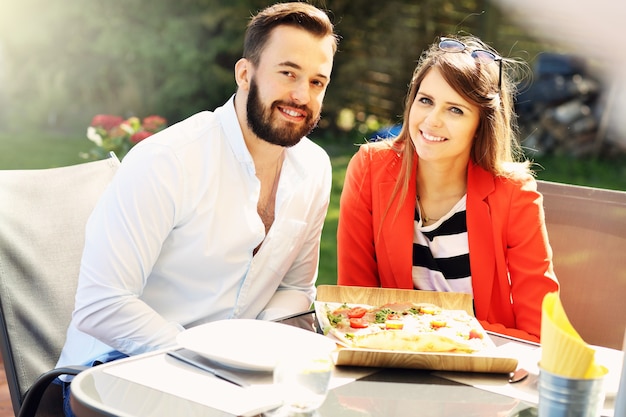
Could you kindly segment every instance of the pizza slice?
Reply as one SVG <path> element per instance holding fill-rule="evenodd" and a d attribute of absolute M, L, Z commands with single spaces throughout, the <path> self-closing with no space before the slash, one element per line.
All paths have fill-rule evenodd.
<path fill-rule="evenodd" d="M 468 344 L 457 341 L 449 337 L 435 333 L 418 333 L 403 331 L 385 331 L 362 335 L 358 335 L 353 338 L 352 343 L 353 347 L 370 349 L 415 352 L 436 352 L 459 353 L 472 353 L 476 351 Z"/>
<path fill-rule="evenodd" d="M 347 347 L 414 352 L 430 352 L 473 353 L 494 345 L 475 318 L 462 310 L 447 310 L 430 303 L 396 302 L 378 306 L 356 304 L 316 302 L 316 309 L 325 333 L 329 333 Z"/>

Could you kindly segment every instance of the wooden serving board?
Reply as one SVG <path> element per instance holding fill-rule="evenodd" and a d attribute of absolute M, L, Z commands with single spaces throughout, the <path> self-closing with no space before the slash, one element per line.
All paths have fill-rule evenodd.
<path fill-rule="evenodd" d="M 495 373 L 509 373 L 516 370 L 519 361 L 515 358 L 505 357 L 499 357 L 495 355 L 462 354 L 418 352 L 407 352 L 372 350 L 342 347 L 338 351 L 335 361 L 336 365 L 374 367 L 404 368 L 413 369 L 422 369 L 444 371 Z"/>
<path fill-rule="evenodd" d="M 497 348 L 482 353 L 466 354 L 392 351 L 339 347 L 335 361 L 337 365 L 375 367 L 385 367 L 450 371 L 496 373 L 509 373 L 516 370 L 518 363 L 518 359 L 498 354 Z M 362 304 L 377 306 L 390 302 L 402 301 L 423 302 L 432 303 L 446 309 L 464 310 L 473 316 L 472 298 L 469 294 L 396 289 L 380 288 L 322 285 L 317 288 L 317 301 Z"/>
<path fill-rule="evenodd" d="M 344 286 L 321 285 L 317 287 L 317 300 L 328 302 L 343 302 L 365 304 L 375 306 L 386 304 L 384 303 L 406 301 L 431 303 L 439 306 L 445 309 L 456 310 L 464 310 L 472 316 L 474 316 L 472 296 L 464 293 L 442 292 L 370 287 Z"/>

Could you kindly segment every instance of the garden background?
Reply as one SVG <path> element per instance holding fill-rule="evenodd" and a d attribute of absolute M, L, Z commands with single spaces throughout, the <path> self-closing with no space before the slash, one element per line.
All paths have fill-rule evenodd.
<path fill-rule="evenodd" d="M 83 162 L 79 153 L 88 151 L 92 145 L 86 137 L 86 129 L 95 114 L 115 114 L 123 117 L 161 115 L 172 124 L 200 110 L 211 110 L 222 103 L 234 92 L 233 65 L 240 56 L 243 33 L 250 16 L 271 2 L 266 0 L 68 0 L 53 2 L 46 0 L 2 0 L 0 7 L 0 169 L 24 169 L 60 166 Z M 336 279 L 335 239 L 339 198 L 346 166 L 357 145 L 364 142 L 379 128 L 400 122 L 404 97 L 413 68 L 423 48 L 441 35 L 463 33 L 475 34 L 491 44 L 506 57 L 524 59 L 533 70 L 541 56 L 547 53 L 572 54 L 566 47 L 548 42 L 517 26 L 514 18 L 488 0 L 311 0 L 313 4 L 330 9 L 338 31 L 342 38 L 325 103 L 322 122 L 310 137 L 329 151 L 333 165 L 333 193 L 323 235 L 319 283 L 334 283 Z M 522 132 L 521 139 L 529 157 L 537 163 L 537 177 L 541 179 L 622 190 L 626 190 L 626 158 L 621 147 L 594 146 L 591 152 L 576 152 L 579 146 L 545 149 L 532 140 L 534 130 Z M 592 133 L 595 144 L 617 142 L 613 132 L 597 125 Z M 596 63 L 588 62 L 589 71 L 593 74 Z M 608 91 L 610 86 L 600 85 L 600 92 Z"/>

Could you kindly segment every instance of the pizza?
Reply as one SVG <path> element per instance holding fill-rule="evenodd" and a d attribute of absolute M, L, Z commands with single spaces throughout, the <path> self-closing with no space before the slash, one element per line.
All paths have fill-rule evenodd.
<path fill-rule="evenodd" d="M 339 343 L 347 347 L 367 349 L 418 352 L 474 353 L 495 346 L 475 317 L 462 310 L 444 309 L 431 303 L 394 302 L 379 306 L 356 304 L 323 302 L 315 301 L 317 315 L 324 333 L 335 337 Z"/>

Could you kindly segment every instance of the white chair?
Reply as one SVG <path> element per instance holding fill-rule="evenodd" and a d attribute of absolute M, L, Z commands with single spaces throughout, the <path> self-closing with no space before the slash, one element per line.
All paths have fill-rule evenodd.
<path fill-rule="evenodd" d="M 0 346 L 15 416 L 62 415 L 62 400 L 60 396 L 60 386 L 49 383 L 60 374 L 78 372 L 82 368 L 53 369 L 64 343 L 66 331 L 71 317 L 84 241 L 85 224 L 96 202 L 120 165 L 116 158 L 57 168 L 28 170 L 0 170 Z"/>
<path fill-rule="evenodd" d="M 561 284 L 561 301 L 572 324 L 587 343 L 614 348 L 621 350 L 626 326 L 626 259 L 624 255 L 626 248 L 626 192 L 542 181 L 538 181 L 538 189 L 543 194 L 547 228 L 554 255 L 555 272 Z"/>

